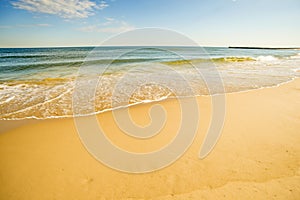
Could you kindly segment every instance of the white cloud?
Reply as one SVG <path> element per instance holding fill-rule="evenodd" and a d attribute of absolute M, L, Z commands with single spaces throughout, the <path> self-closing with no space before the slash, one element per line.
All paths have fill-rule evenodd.
<path fill-rule="evenodd" d="M 105 18 L 106 21 L 100 24 L 92 25 L 79 28 L 80 31 L 87 32 L 93 32 L 112 33 L 119 33 L 125 31 L 131 30 L 135 28 L 135 27 L 131 25 L 124 21 L 120 21 L 116 19 L 112 18 Z"/>
<path fill-rule="evenodd" d="M 11 3 L 12 4 L 14 8 L 21 9 L 33 12 L 45 13 L 50 14 L 57 15 L 63 18 L 86 18 L 91 15 L 93 15 L 95 10 L 97 9 L 101 10 L 107 7 L 108 7 L 108 5 L 105 1 L 101 1 L 101 2 L 97 4 L 97 3 L 90 0 L 39 0 L 41 1 L 33 0 L 19 0 Z"/>

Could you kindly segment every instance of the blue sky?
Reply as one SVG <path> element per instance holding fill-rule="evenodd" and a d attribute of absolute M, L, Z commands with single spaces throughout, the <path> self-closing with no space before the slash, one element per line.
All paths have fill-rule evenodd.
<path fill-rule="evenodd" d="M 102 41 L 120 32 L 136 28 L 153 27 L 172 29 L 188 36 L 201 45 L 208 46 L 276 46 L 280 47 L 295 46 L 300 46 L 300 0 L 294 0 L 104 0 L 43 0 L 39 1 L 29 0 L 1 0 L 0 9 L 0 47 L 72 46 L 80 46 L 97 45 Z"/>

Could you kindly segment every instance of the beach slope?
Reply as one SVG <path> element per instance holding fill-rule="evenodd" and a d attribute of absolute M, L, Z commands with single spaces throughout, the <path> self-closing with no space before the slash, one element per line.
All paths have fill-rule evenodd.
<path fill-rule="evenodd" d="M 129 174 L 116 171 L 105 166 L 92 157 L 86 150 L 79 139 L 73 119 L 64 119 L 42 120 L 32 123 L 22 123 L 18 122 L 18 126 L 7 128 L 0 134 L 0 199 L 10 200 L 73 199 L 219 199 L 300 199 L 300 80 L 297 79 L 286 84 L 276 87 L 229 94 L 226 95 L 226 118 L 222 135 L 214 149 L 203 161 L 198 158 L 200 148 L 209 125 L 211 106 L 209 97 L 198 97 L 201 114 L 197 136 L 189 149 L 178 161 L 163 169 L 152 173 L 142 174 Z M 179 126 L 180 107 L 177 100 L 167 100 L 159 102 L 169 115 L 164 128 L 160 134 L 148 140 L 138 141 L 122 133 L 114 123 L 111 112 L 106 112 L 98 115 L 99 123 L 113 143 L 129 151 L 138 152 L 148 152 L 159 148 L 172 138 Z M 149 116 L 145 114 L 153 103 L 132 106 L 130 110 L 133 120 L 142 125 L 149 123 Z M 188 98 L 185 103 L 189 103 Z"/>

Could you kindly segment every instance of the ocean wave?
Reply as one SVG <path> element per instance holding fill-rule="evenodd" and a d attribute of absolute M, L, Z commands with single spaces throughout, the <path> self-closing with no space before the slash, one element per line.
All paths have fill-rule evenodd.
<path fill-rule="evenodd" d="M 274 61 L 278 60 L 278 58 L 274 56 L 269 55 L 267 56 L 259 56 L 255 59 L 258 61 Z"/>
<path fill-rule="evenodd" d="M 245 56 L 230 56 L 226 57 L 208 58 L 190 59 L 174 60 L 170 61 L 166 61 L 162 62 L 163 64 L 172 65 L 182 65 L 195 63 L 202 62 L 207 62 L 226 63 L 246 62 L 260 61 L 263 62 L 277 61 L 281 59 L 287 59 L 291 58 L 292 59 L 296 59 L 300 58 L 300 53 L 297 54 L 293 56 L 283 57 L 278 57 L 271 55 L 264 55 L 255 57 Z"/>
<path fill-rule="evenodd" d="M 16 72 L 25 70 L 46 69 L 52 67 L 63 67 L 61 66 L 70 67 L 79 67 L 83 65 L 87 66 L 88 65 L 100 65 L 104 66 L 112 64 L 112 65 L 117 64 L 144 63 L 142 62 L 158 62 L 163 64 L 172 65 L 184 65 L 193 63 L 208 62 L 224 63 L 239 62 L 248 62 L 259 61 L 263 62 L 276 61 L 282 58 L 271 55 L 262 56 L 264 55 L 256 57 L 246 56 L 230 56 L 222 57 L 206 58 L 184 59 L 166 60 L 169 58 L 164 59 L 154 58 L 135 58 L 113 59 L 94 59 L 90 58 L 86 59 L 69 60 L 65 60 L 57 62 L 51 61 L 53 62 L 38 61 L 27 63 L 17 63 L 13 65 L 9 64 L 10 65 L 4 65 L 0 66 L 0 72 Z M 296 59 L 300 58 L 299 52 L 297 55 L 286 57 L 289 59 Z"/>
<path fill-rule="evenodd" d="M 35 69 L 45 69 L 51 67 L 68 66 L 79 66 L 83 63 L 82 61 L 72 62 L 68 61 L 70 62 L 63 62 L 43 63 L 39 63 L 21 64 L 16 64 L 12 66 L 13 65 L 5 65 L 0 67 L 0 72 L 14 72 L 26 70 Z"/>
<path fill-rule="evenodd" d="M 300 53 L 298 53 L 296 54 L 289 57 L 289 58 L 294 59 L 300 59 Z"/>
<path fill-rule="evenodd" d="M 119 64 L 132 63 L 143 62 L 147 62 L 157 60 L 152 58 L 147 59 L 141 58 L 134 58 L 132 59 L 110 59 L 90 60 L 71 61 L 53 62 L 39 62 L 27 64 L 16 64 L 13 66 L 9 65 L 5 65 L 0 67 L 0 71 L 7 71 L 12 72 L 25 70 L 34 69 L 45 69 L 51 67 L 58 67 L 62 66 L 71 67 L 79 67 L 82 65 L 100 65 Z"/>
<path fill-rule="evenodd" d="M 56 77 L 57 78 L 47 78 L 36 80 L 14 80 L 0 81 L 0 89 L 9 86 L 18 86 L 22 85 L 23 87 L 27 86 L 29 87 L 33 85 L 52 85 L 56 84 L 69 82 L 75 80 L 75 77 L 64 78 L 60 78 Z"/>
<path fill-rule="evenodd" d="M 252 61 L 256 61 L 256 59 L 252 57 L 237 57 L 232 56 L 228 57 L 224 57 L 212 58 L 207 58 L 191 59 L 187 59 L 177 60 L 161 62 L 164 64 L 171 65 L 177 65 L 188 64 L 200 62 L 225 62 L 223 63 L 232 62 L 243 62 Z"/>
<path fill-rule="evenodd" d="M 23 58 L 46 58 L 53 57 L 53 56 L 45 54 L 44 55 L 38 54 L 40 55 L 6 55 L 0 56 L 1 59 L 8 59 L 12 58 L 10 59 Z"/>

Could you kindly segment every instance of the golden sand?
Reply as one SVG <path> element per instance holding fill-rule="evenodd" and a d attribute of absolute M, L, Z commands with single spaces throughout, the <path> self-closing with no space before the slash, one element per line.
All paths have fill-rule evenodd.
<path fill-rule="evenodd" d="M 276 87 L 231 94 L 227 94 L 226 111 L 226 119 L 222 135 L 216 146 L 209 156 L 202 160 L 198 158 L 200 147 L 209 124 L 211 108 L 209 97 L 199 97 L 198 100 L 201 111 L 198 134 L 189 150 L 175 163 L 161 170 L 145 174 L 129 174 L 116 171 L 105 166 L 92 157 L 83 146 L 77 134 L 73 119 L 40 120 L 35 123 L 19 122 L 1 122 L 0 147 L 0 199 L 8 200 L 13 199 L 31 200 L 52 199 L 195 199 L 300 199 L 300 80 L 298 79 L 289 83 Z M 170 141 L 174 135 L 167 133 L 175 133 L 179 125 L 179 115 L 180 109 L 176 100 L 167 100 L 158 103 L 166 109 L 168 118 L 165 126 L 160 134 L 148 140 L 139 141 L 127 136 L 120 131 L 114 123 L 111 111 L 98 115 L 99 123 L 106 132 L 108 137 L 117 145 L 129 151 L 144 152 L 155 150 Z M 149 123 L 150 118 L 146 114 L 152 103 L 132 106 L 130 110 L 133 120 L 142 125 Z"/>

